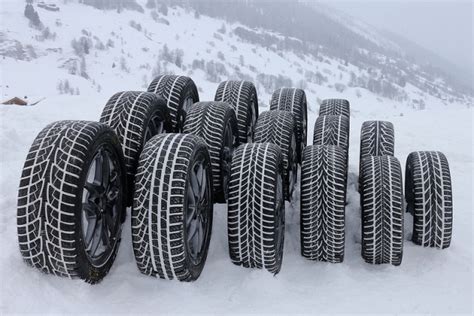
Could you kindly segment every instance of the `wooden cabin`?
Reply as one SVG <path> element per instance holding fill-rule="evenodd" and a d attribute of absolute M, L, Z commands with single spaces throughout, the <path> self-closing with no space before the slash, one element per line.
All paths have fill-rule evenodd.
<path fill-rule="evenodd" d="M 13 98 L 2 103 L 2 104 L 15 105 L 25 106 L 28 105 L 28 102 L 24 100 L 17 97 L 15 97 Z"/>

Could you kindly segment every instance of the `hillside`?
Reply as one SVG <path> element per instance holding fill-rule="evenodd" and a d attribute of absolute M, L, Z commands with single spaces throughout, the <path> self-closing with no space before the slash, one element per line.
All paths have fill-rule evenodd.
<path fill-rule="evenodd" d="M 111 93 L 126 89 L 143 89 L 158 73 L 180 73 L 196 78 L 201 91 L 208 99 L 212 98 L 215 84 L 227 79 L 246 79 L 256 83 L 262 104 L 267 104 L 269 96 L 275 89 L 284 86 L 294 86 L 306 89 L 310 105 L 317 105 L 318 100 L 329 97 L 345 96 L 356 103 L 363 99 L 362 111 L 381 106 L 421 109 L 454 105 L 472 105 L 472 94 L 449 81 L 449 77 L 433 68 L 413 63 L 395 43 L 370 30 L 361 23 L 351 22 L 322 6 L 319 11 L 299 4 L 287 8 L 269 3 L 235 2 L 232 10 L 225 10 L 221 2 L 140 1 L 126 1 L 110 2 L 94 0 L 77 1 L 57 2 L 58 11 L 52 11 L 32 4 L 38 20 L 24 17 L 24 4 L 8 2 L 2 6 L 3 29 L 0 33 L 0 55 L 4 56 L 0 64 L 7 74 L 2 85 L 2 99 L 12 96 L 46 97 L 57 94 Z M 27 70 L 31 73 L 27 77 L 14 75 Z M 291 9 L 291 14 L 283 15 L 284 9 Z M 297 23 L 287 17 L 299 16 Z"/>

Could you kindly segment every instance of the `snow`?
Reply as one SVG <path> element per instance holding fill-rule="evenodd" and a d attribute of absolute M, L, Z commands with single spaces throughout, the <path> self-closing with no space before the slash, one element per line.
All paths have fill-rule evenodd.
<path fill-rule="evenodd" d="M 473 110 L 453 103 L 449 108 L 439 99 L 423 94 L 428 110 L 416 111 L 405 104 L 379 97 L 364 89 L 349 88 L 342 93 L 329 86 L 337 82 L 339 61 L 330 59 L 331 65 L 309 58 L 303 60 L 290 52 L 281 56 L 273 52 L 259 49 L 254 52 L 251 45 L 229 37 L 222 42 L 213 38 L 213 34 L 224 21 L 201 16 L 199 25 L 179 22 L 193 15 L 180 9 L 172 9 L 167 17 L 171 26 L 159 24 L 137 12 L 105 12 L 73 3 L 62 5 L 60 13 L 41 11 L 41 18 L 57 35 L 56 41 L 37 42 L 33 38 L 36 33 L 17 15 L 23 13 L 16 1 L 2 1 L 0 16 L 5 37 L 34 45 L 39 57 L 30 61 L 17 60 L 7 57 L 0 59 L 1 99 L 28 94 L 29 100 L 47 98 L 35 106 L 0 105 L 0 313 L 129 313 L 207 314 L 386 313 L 472 313 L 472 271 L 473 155 Z M 70 280 L 40 273 L 23 263 L 18 248 L 16 232 L 16 202 L 19 179 L 26 154 L 37 133 L 51 121 L 66 119 L 98 120 L 103 107 L 110 96 L 119 90 L 142 90 L 151 79 L 151 69 L 139 68 L 145 61 L 153 66 L 162 43 L 167 43 L 170 49 L 187 48 L 183 63 L 188 65 L 195 59 L 216 60 L 217 51 L 224 51 L 228 70 L 243 54 L 246 65 L 241 71 L 255 77 L 246 66 L 253 65 L 259 71 L 274 75 L 283 74 L 293 79 L 294 84 L 304 78 L 293 65 L 296 61 L 306 69 L 329 69 L 333 74 L 326 85 L 309 84 L 306 90 L 309 107 L 308 139 L 310 144 L 318 109 L 317 99 L 345 97 L 352 103 L 345 258 L 341 265 L 309 261 L 300 256 L 299 221 L 299 199 L 286 205 L 286 224 L 284 254 L 281 272 L 274 276 L 263 270 L 251 270 L 233 265 L 229 259 L 227 242 L 226 205 L 216 205 L 211 243 L 207 262 L 199 280 L 190 284 L 151 278 L 140 274 L 135 264 L 132 250 L 129 216 L 124 225 L 123 237 L 117 258 L 109 274 L 99 285 L 91 286 L 79 280 Z M 402 265 L 398 267 L 368 265 L 360 256 L 360 211 L 357 187 L 360 128 L 363 121 L 375 119 L 388 120 L 394 123 L 396 140 L 395 151 L 403 169 L 408 153 L 417 150 L 438 150 L 445 153 L 449 161 L 452 175 L 454 202 L 453 240 L 450 248 L 443 250 L 421 248 L 410 241 L 412 220 L 410 214 L 405 214 L 405 241 Z M 73 56 L 70 40 L 81 36 L 81 31 L 88 22 L 95 20 L 90 30 L 104 42 L 115 32 L 126 41 L 115 38 L 116 47 L 107 51 L 96 51 L 86 56 L 90 80 L 69 73 L 61 67 L 67 56 Z M 212 100 L 218 83 L 208 81 L 204 71 L 196 70 L 191 76 L 199 88 L 201 101 Z M 65 79 L 80 90 L 81 95 L 59 95 L 56 87 L 59 81 Z M 257 83 L 260 111 L 267 110 L 270 95 Z M 130 69 L 128 73 L 110 66 L 126 54 Z M 150 31 L 147 37 L 127 25 L 133 19 Z M 408 84 L 405 90 L 411 97 L 419 98 L 420 90 Z M 182 74 L 182 70 L 171 64 L 167 71 Z M 51 47 L 63 48 L 63 53 L 46 52 Z M 64 23 L 60 28 L 49 22 L 58 18 Z M 214 41 L 216 46 L 209 51 L 209 41 Z M 228 31 L 238 24 L 225 24 Z M 231 44 L 239 47 L 234 53 L 230 48 Z M 359 71 L 350 64 L 347 71 Z M 77 16 L 88 17 L 80 22 Z"/>

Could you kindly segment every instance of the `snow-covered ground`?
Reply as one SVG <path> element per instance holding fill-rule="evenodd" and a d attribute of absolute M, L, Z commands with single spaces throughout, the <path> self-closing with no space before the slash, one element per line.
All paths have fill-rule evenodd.
<path fill-rule="evenodd" d="M 23 263 L 17 246 L 16 227 L 16 195 L 22 164 L 31 143 L 38 132 L 49 122 L 61 119 L 80 119 L 97 120 L 108 95 L 95 94 L 88 96 L 53 96 L 34 107 L 0 106 L 0 146 L 1 150 L 0 165 L 0 271 L 1 277 L 0 314 L 25 312 L 38 313 L 185 313 L 189 314 L 260 313 L 391 313 L 472 313 L 472 259 L 473 167 L 472 110 L 456 108 L 425 111 L 406 111 L 400 117 L 400 110 L 382 108 L 378 111 L 364 111 L 364 100 L 358 99 L 352 101 L 353 113 L 351 124 L 350 174 L 346 212 L 346 256 L 342 265 L 308 261 L 300 255 L 299 224 L 299 201 L 287 205 L 284 256 L 281 272 L 276 277 L 263 270 L 250 270 L 233 265 L 227 254 L 226 205 L 218 205 L 215 209 L 215 221 L 208 259 L 200 279 L 193 283 L 182 283 L 151 278 L 140 274 L 135 264 L 130 239 L 130 221 L 126 222 L 119 254 L 109 274 L 99 285 L 91 286 L 79 280 L 71 280 L 43 274 Z M 454 229 L 451 247 L 445 250 L 425 249 L 410 243 L 412 217 L 406 214 L 404 257 L 400 267 L 368 265 L 360 256 L 360 219 L 359 196 L 356 190 L 359 147 L 359 133 L 362 122 L 371 119 L 392 120 L 396 129 L 396 155 L 403 165 L 409 152 L 416 150 L 439 150 L 444 152 L 449 160 L 452 174 L 454 201 Z M 317 107 L 313 98 L 310 102 L 310 136 L 316 116 Z M 202 101 L 211 99 L 217 86 L 210 86 L 201 96 Z"/>

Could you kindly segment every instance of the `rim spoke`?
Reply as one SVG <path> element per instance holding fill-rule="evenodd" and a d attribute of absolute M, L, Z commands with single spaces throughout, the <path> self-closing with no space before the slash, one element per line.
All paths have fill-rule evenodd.
<path fill-rule="evenodd" d="M 193 171 L 190 175 L 191 189 L 194 196 L 194 200 L 195 204 L 197 204 L 199 195 L 199 185 L 196 173 Z"/>
<path fill-rule="evenodd" d="M 86 234 L 84 238 L 86 249 L 88 249 L 90 245 L 94 235 L 97 228 L 97 217 L 93 216 L 95 217 L 88 218 L 87 223 L 87 229 Z"/>
<path fill-rule="evenodd" d="M 191 188 L 189 188 L 187 193 L 188 203 L 188 207 L 196 207 L 197 203 L 195 195 L 193 188 L 193 185 L 190 185 Z"/>
<path fill-rule="evenodd" d="M 95 166 L 94 183 L 100 183 L 100 181 L 102 178 L 102 169 L 103 165 L 102 163 L 103 157 L 101 153 L 99 152 L 96 156 L 93 163 Z"/>
<path fill-rule="evenodd" d="M 196 208 L 196 206 L 189 207 L 188 205 L 188 212 L 186 220 L 186 227 L 189 228 L 191 224 L 196 218 L 197 213 Z"/>
<path fill-rule="evenodd" d="M 193 241 L 196 234 L 198 230 L 198 225 L 195 224 L 197 223 L 191 223 L 190 225 L 190 229 L 188 231 L 188 235 L 187 237 L 188 241 Z"/>
<path fill-rule="evenodd" d="M 91 183 L 86 181 L 85 183 L 85 187 L 88 192 L 90 193 L 90 197 L 88 198 L 93 198 L 99 195 L 100 193 L 99 194 L 101 187 L 96 183 Z"/>
<path fill-rule="evenodd" d="M 148 127 L 145 133 L 145 136 L 143 141 L 143 145 L 149 140 L 152 138 L 152 133 Z"/>
<path fill-rule="evenodd" d="M 201 181 L 199 193 L 199 198 L 201 202 L 201 204 L 207 200 L 206 192 L 207 190 L 207 176 L 206 178 L 207 173 L 204 168 L 201 168 L 202 171 L 201 176 Z"/>
<path fill-rule="evenodd" d="M 203 176 L 204 172 L 202 164 L 197 165 L 196 176 L 198 183 L 199 188 L 200 188 L 203 182 Z"/>
<path fill-rule="evenodd" d="M 112 233 L 114 230 L 114 217 L 112 213 L 113 212 L 106 212 L 103 217 L 105 225 L 106 229 L 107 227 L 108 232 Z"/>
<path fill-rule="evenodd" d="M 199 221 L 198 227 L 197 230 L 197 236 L 196 238 L 197 242 L 197 246 L 196 250 L 199 252 L 200 252 L 202 244 L 204 237 L 204 226 L 202 221 Z"/>
<path fill-rule="evenodd" d="M 92 256 L 95 256 L 102 238 L 98 238 L 101 236 L 103 228 L 102 220 L 97 220 L 96 223 L 96 227 L 94 230 L 94 234 L 92 240 L 91 248 L 90 248 Z"/>
<path fill-rule="evenodd" d="M 110 237 L 112 230 L 113 232 L 113 227 L 109 226 L 109 224 L 110 222 L 112 226 L 113 224 L 113 222 L 111 216 L 105 215 L 102 224 L 101 239 L 103 243 L 106 247 L 110 246 Z M 110 220 L 107 219 L 109 216 Z"/>
<path fill-rule="evenodd" d="M 108 155 L 107 151 L 102 151 L 101 156 L 102 154 L 102 168 L 101 183 L 104 188 L 108 186 L 110 179 L 110 175 L 111 171 L 110 168 L 109 153 Z"/>
<path fill-rule="evenodd" d="M 163 123 L 160 121 L 157 122 L 158 117 L 156 120 L 155 119 L 153 124 L 154 126 L 154 135 L 156 135 L 162 133 L 163 129 Z"/>
<path fill-rule="evenodd" d="M 83 208 L 88 216 L 88 217 L 92 216 L 96 216 L 100 213 L 100 209 L 99 208 L 95 203 L 87 202 L 85 203 L 83 203 Z"/>

